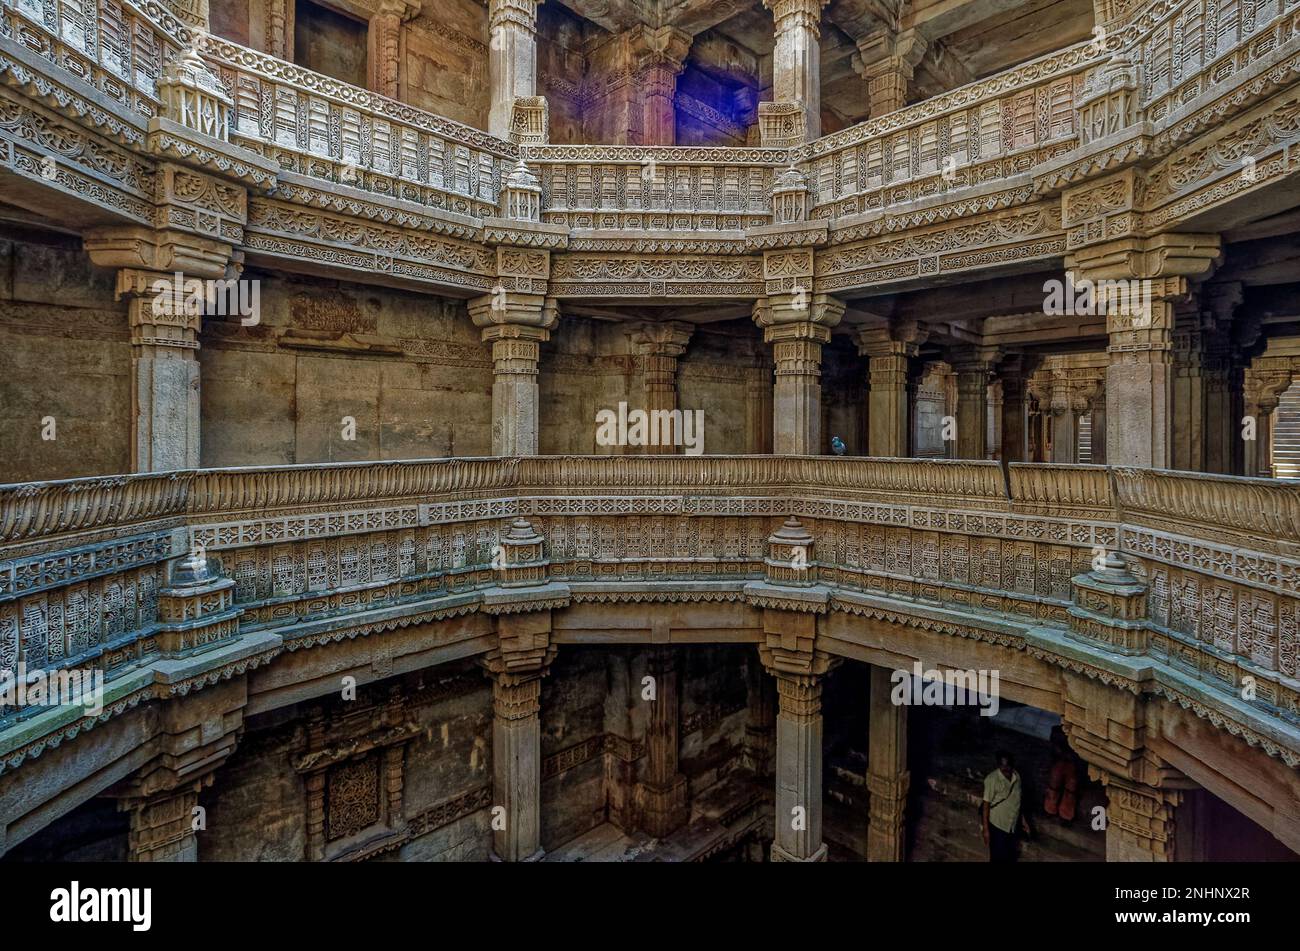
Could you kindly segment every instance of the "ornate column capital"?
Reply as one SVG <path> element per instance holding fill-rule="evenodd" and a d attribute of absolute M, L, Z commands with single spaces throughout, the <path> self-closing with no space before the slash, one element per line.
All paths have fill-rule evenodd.
<path fill-rule="evenodd" d="M 543 0 L 488 0 L 488 21 L 489 31 L 508 26 L 518 27 L 532 33 L 536 28 L 537 10 Z"/>
<path fill-rule="evenodd" d="M 812 31 L 815 38 L 820 39 L 821 12 L 830 0 L 763 0 L 763 6 L 772 12 L 777 34 L 796 29 L 804 29 Z"/>
<path fill-rule="evenodd" d="M 644 321 L 630 324 L 626 332 L 634 353 L 645 356 L 680 357 L 684 352 L 696 328 L 694 324 L 682 321 Z"/>
<path fill-rule="evenodd" d="M 831 329 L 839 324 L 845 310 L 844 302 L 828 294 L 810 294 L 799 292 L 792 294 L 778 294 L 756 300 L 752 314 L 754 321 L 764 332 L 765 341 L 769 343 L 780 340 L 812 340 L 822 343 L 829 342 Z"/>
<path fill-rule="evenodd" d="M 674 77 L 682 71 L 693 39 L 690 34 L 671 26 L 654 28 L 642 25 L 631 30 L 628 35 L 629 48 L 637 73 L 643 73 L 648 70 L 664 70 Z"/>
<path fill-rule="evenodd" d="M 928 328 L 923 324 L 913 320 L 892 323 L 884 327 L 868 327 L 859 329 L 855 334 L 859 355 L 871 358 L 894 356 L 915 357 L 919 355 L 920 346 L 925 343 L 929 335 Z"/>

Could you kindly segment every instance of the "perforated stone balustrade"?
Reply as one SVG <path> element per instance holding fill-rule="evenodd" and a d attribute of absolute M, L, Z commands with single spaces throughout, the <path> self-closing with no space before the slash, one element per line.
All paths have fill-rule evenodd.
<path fill-rule="evenodd" d="M 1135 691 L 1158 694 L 1186 705 L 1295 765 L 1299 763 L 1300 494 L 1278 482 L 1143 470 L 1013 464 L 1005 472 L 996 463 L 796 457 L 534 457 L 195 471 L 0 487 L 0 669 L 97 667 L 107 672 L 110 702 L 103 719 L 143 699 L 167 698 L 289 653 L 362 636 L 393 638 L 475 612 L 527 612 L 629 600 L 746 603 L 756 607 L 838 613 L 998 644 Z M 7 712 L 0 728 L 0 752 L 9 768 L 81 720 L 79 709 Z M 803 563 L 780 546 L 808 536 Z M 776 570 L 771 559 L 789 557 L 795 570 Z M 1239 691 L 1248 676 L 1255 687 L 1247 701 Z"/>

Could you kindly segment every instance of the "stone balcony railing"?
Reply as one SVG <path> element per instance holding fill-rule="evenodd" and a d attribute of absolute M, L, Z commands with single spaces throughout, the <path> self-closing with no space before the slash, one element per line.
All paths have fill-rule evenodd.
<path fill-rule="evenodd" d="M 1300 492 L 1272 481 L 1143 470 L 941 461 L 794 457 L 531 457 L 193 471 L 0 487 L 0 671 L 99 668 L 107 675 L 109 704 L 102 718 L 143 698 L 166 698 L 289 652 L 474 614 L 546 610 L 623 600 L 745 602 L 758 607 L 847 612 L 932 631 L 997 642 L 1097 678 L 1176 700 L 1294 765 L 1300 761 Z M 0 720 L 0 756 L 12 766 L 81 722 L 82 711 L 8 710 Z M 769 536 L 793 516 L 810 537 L 806 572 L 774 572 Z M 177 561 L 198 551 L 214 571 L 206 586 L 178 584 Z M 543 547 L 515 557 L 510 530 L 521 518 Z M 1118 551 L 1134 578 L 1113 582 L 1096 566 Z"/>
<path fill-rule="evenodd" d="M 771 196 L 775 173 L 789 162 L 786 149 L 581 146 L 527 146 L 525 157 L 538 176 L 542 190 L 543 220 L 579 232 L 606 233 L 610 239 L 629 232 L 662 232 L 684 240 L 693 237 L 742 239 L 745 228 L 771 223 Z"/>
<path fill-rule="evenodd" d="M 1223 6 L 1204 0 L 1158 0 L 1119 15 L 1095 38 L 806 144 L 779 148 L 629 148 L 589 145 L 516 144 L 191 28 L 154 2 L 104 1 L 88 19 L 80 5 L 58 0 L 6 0 L 0 7 L 0 78 L 15 94 L 61 113 L 55 126 L 14 115 L 0 123 L 0 136 L 14 143 L 5 167 L 82 205 L 87 222 L 149 225 L 160 219 L 155 163 L 183 161 L 234 179 L 251 192 L 219 239 L 273 263 L 354 273 L 387 269 L 390 280 L 441 292 L 482 293 L 494 286 L 491 220 L 503 216 L 501 189 L 517 161 L 527 162 L 540 187 L 540 217 L 548 247 L 583 253 L 744 254 L 789 247 L 820 247 L 811 275 L 817 292 L 839 293 L 1007 266 L 1050 266 L 1081 245 L 1115 236 L 1164 230 L 1295 172 L 1288 151 L 1300 130 L 1293 104 L 1260 105 L 1293 82 L 1300 67 L 1298 0 Z M 213 158 L 213 142 L 160 148 L 151 129 L 168 114 L 160 77 L 188 49 L 200 53 L 228 102 L 220 136 L 239 146 Z M 714 262 L 684 261 L 712 297 L 753 297 L 753 267 L 715 274 Z M 616 294 L 621 275 L 583 276 L 595 297 Z M 109 139 L 109 144 L 74 141 L 83 127 Z M 42 181 L 44 157 L 59 163 L 55 175 Z M 1143 183 L 1119 181 L 1141 162 Z"/>
<path fill-rule="evenodd" d="M 792 150 L 792 158 L 807 175 L 814 219 L 830 219 L 837 228 L 852 226 L 856 218 L 906 204 L 927 206 L 957 196 L 980 195 L 978 206 L 990 210 L 1026 200 L 1033 195 L 1031 171 L 1037 165 L 1070 153 L 1079 143 L 1076 97 L 1087 72 L 1106 57 L 1100 44 L 1088 43 L 1072 46 L 972 84 L 838 132 Z M 1003 196 L 997 193 L 1018 186 L 1024 194 Z"/>
<path fill-rule="evenodd" d="M 196 34 L 196 45 L 233 99 L 230 140 L 270 159 L 281 169 L 317 185 L 339 186 L 472 218 L 495 215 L 505 173 L 519 159 L 518 147 L 478 130 L 207 34 Z"/>

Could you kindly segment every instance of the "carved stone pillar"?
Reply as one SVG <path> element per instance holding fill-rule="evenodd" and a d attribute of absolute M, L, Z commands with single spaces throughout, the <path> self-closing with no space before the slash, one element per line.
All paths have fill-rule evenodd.
<path fill-rule="evenodd" d="M 1148 238 L 1124 238 L 1081 249 L 1067 264 L 1090 280 L 1114 282 L 1098 292 L 1105 302 L 1110 362 L 1106 375 L 1107 415 L 1107 451 L 1110 464 L 1167 468 L 1173 463 L 1172 428 L 1172 339 L 1174 302 L 1188 293 L 1188 278 L 1205 275 L 1220 255 L 1217 235 L 1166 234 Z"/>
<path fill-rule="evenodd" d="M 127 302 L 132 348 L 132 425 L 133 471 L 142 472 L 190 468 L 200 465 L 200 373 L 197 358 L 198 336 L 206 302 L 206 280 L 224 278 L 231 253 L 230 245 L 176 233 L 137 228 L 88 231 L 82 242 L 96 265 L 118 268 L 116 297 Z"/>
<path fill-rule="evenodd" d="M 790 653 L 782 660 L 773 659 L 770 649 L 764 648 L 764 663 L 776 679 L 778 710 L 776 721 L 776 763 L 775 839 L 771 852 L 771 861 L 825 862 L 827 849 L 822 837 L 823 796 L 822 781 L 823 731 L 821 700 L 824 677 L 831 667 L 831 659 L 817 651 L 798 658 Z"/>
<path fill-rule="evenodd" d="M 630 49 L 634 66 L 633 75 L 635 95 L 640 99 L 641 130 L 639 140 L 630 143 L 644 145 L 675 145 L 675 95 L 677 78 L 682 71 L 691 43 L 690 35 L 671 26 L 656 28 L 639 27 L 632 36 Z"/>
<path fill-rule="evenodd" d="M 557 651 L 549 642 L 550 611 L 498 616 L 499 646 L 480 661 L 493 686 L 493 804 L 503 809 L 493 828 L 494 859 L 507 862 L 536 861 L 542 857 L 540 842 L 540 788 L 541 784 L 540 715 L 541 684 Z"/>
<path fill-rule="evenodd" d="M 907 768 L 907 706 L 892 703 L 892 670 L 878 666 L 871 666 L 868 754 L 866 784 L 870 795 L 867 846 L 867 861 L 901 862 L 904 858 L 905 836 L 905 807 L 910 784 L 910 774 Z"/>
<path fill-rule="evenodd" d="M 267 0 L 266 5 L 265 38 L 266 50 L 270 55 L 292 63 L 294 56 L 293 40 L 294 32 L 293 20 L 295 3 L 291 0 Z"/>
<path fill-rule="evenodd" d="M 129 854 L 130 861 L 196 861 L 198 856 L 198 835 L 206 826 L 202 811 L 197 809 L 199 791 L 211 784 L 214 774 L 234 750 L 244 723 L 243 714 L 248 700 L 246 676 L 238 676 L 190 694 L 183 704 L 160 704 L 157 713 L 156 733 L 152 746 L 157 755 L 133 775 L 112 786 L 106 793 L 117 800 L 119 810 L 130 813 Z M 250 668 L 259 665 L 257 658 L 249 658 Z"/>
<path fill-rule="evenodd" d="M 490 88 L 488 132 L 504 140 L 510 137 L 516 99 L 536 98 L 536 19 L 539 0 L 489 0 L 489 78 Z"/>
<path fill-rule="evenodd" d="M 1170 862 L 1175 860 L 1175 815 L 1184 793 L 1177 789 L 1154 788 L 1090 766 L 1089 775 L 1103 784 L 1107 793 L 1106 862 Z"/>
<path fill-rule="evenodd" d="M 986 459 L 988 455 L 987 434 L 988 402 L 988 388 L 999 354 L 995 348 L 980 347 L 960 350 L 950 360 L 956 374 L 957 394 L 957 459 Z"/>
<path fill-rule="evenodd" d="M 646 776 L 638 786 L 637 794 L 642 826 L 646 832 L 657 838 L 665 837 L 686 823 L 689 816 L 686 777 L 679 771 L 679 726 L 680 718 L 679 681 L 676 652 L 672 647 L 660 646 L 651 649 L 649 671 L 655 682 L 655 698 L 652 703 L 646 741 L 647 765 Z"/>
<path fill-rule="evenodd" d="M 928 334 L 923 325 L 910 322 L 887 328 L 873 328 L 860 331 L 857 338 L 859 353 L 869 359 L 868 418 L 868 455 L 875 457 L 907 457 L 911 451 L 909 433 L 911 413 L 909 361 L 917 355 Z"/>
<path fill-rule="evenodd" d="M 822 738 L 821 693 L 824 677 L 839 660 L 816 648 L 818 617 L 829 609 L 829 591 L 817 583 L 817 566 L 813 552 L 816 540 L 793 515 L 769 538 L 764 581 L 745 585 L 746 600 L 763 610 L 764 643 L 758 648 L 763 667 L 776 678 L 778 709 L 776 720 L 775 775 L 776 779 L 775 838 L 771 853 L 772 861 L 825 861 L 827 848 L 822 839 Z"/>
<path fill-rule="evenodd" d="M 492 453 L 499 456 L 536 455 L 538 450 L 538 370 L 541 343 L 546 342 L 558 321 L 555 302 L 533 295 L 504 294 L 475 299 L 470 305 L 470 314 L 476 326 L 482 328 L 482 340 L 491 345 L 494 368 L 492 419 Z"/>
<path fill-rule="evenodd" d="M 418 14 L 421 5 L 405 0 L 381 0 L 369 20 L 368 41 L 369 84 L 372 90 L 390 98 L 398 98 L 400 93 L 399 78 L 401 57 L 400 52 L 400 39 L 402 23 L 411 19 Z"/>
<path fill-rule="evenodd" d="M 1090 777 L 1105 784 L 1108 800 L 1105 808 L 1107 861 L 1171 862 L 1174 858 L 1174 814 L 1184 791 L 1195 785 L 1146 747 L 1147 722 L 1145 700 L 1137 695 L 1113 689 L 1082 674 L 1067 672 L 1064 677 L 1063 727 L 1071 747 L 1088 763 Z M 1119 593 L 1118 598 L 1127 602 L 1138 595 Z"/>
<path fill-rule="evenodd" d="M 1001 459 L 1007 462 L 1029 462 L 1028 447 L 1029 399 L 1027 390 L 1028 360 L 1024 355 L 1018 354 L 1004 360 L 999 371 L 1002 388 Z"/>
<path fill-rule="evenodd" d="M 198 862 L 198 850 L 196 814 L 199 791 L 211 782 L 212 773 L 203 779 L 186 784 L 180 788 L 160 792 L 150 796 L 130 797 L 119 800 L 119 810 L 128 812 L 130 816 L 130 827 L 128 835 L 128 860 L 134 862 Z"/>
<path fill-rule="evenodd" d="M 655 413 L 670 413 L 678 408 L 677 372 L 678 358 L 684 353 L 695 328 L 693 324 L 677 321 L 644 322 L 633 325 L 628 332 L 634 354 L 641 358 L 643 364 L 646 407 L 652 421 L 658 418 Z M 667 445 L 647 445 L 643 451 L 650 453 L 679 453 L 681 446 L 681 432 L 673 442 Z"/>
<path fill-rule="evenodd" d="M 1059 374 L 1053 381 L 1051 394 L 1050 411 L 1052 418 L 1051 462 L 1070 464 L 1077 462 L 1077 447 L 1078 441 L 1077 420 L 1071 381 Z"/>
<path fill-rule="evenodd" d="M 1200 295 L 1201 306 L 1202 372 L 1204 379 L 1204 472 L 1230 474 L 1239 471 L 1241 421 L 1244 411 L 1242 395 L 1243 369 L 1234 347 L 1231 335 L 1233 316 L 1243 300 L 1242 287 L 1238 282 L 1205 284 Z"/>
<path fill-rule="evenodd" d="M 171 291 L 177 282 L 173 276 L 131 269 L 118 271 L 117 297 L 127 300 L 132 349 L 132 444 L 134 448 L 134 471 L 141 472 L 194 468 L 200 465 L 200 372 L 197 357 L 202 309 L 175 305 L 177 298 Z"/>
<path fill-rule="evenodd" d="M 821 355 L 823 345 L 829 341 L 832 328 L 840 322 L 845 306 L 843 302 L 826 294 L 805 294 L 801 293 L 774 295 L 758 302 L 754 309 L 754 320 L 764 331 L 764 341 L 773 344 L 776 367 L 773 399 L 774 451 L 778 454 L 821 454 L 824 450 L 821 440 Z"/>
<path fill-rule="evenodd" d="M 489 243 L 495 245 L 497 282 L 491 293 L 470 301 L 468 309 L 475 326 L 481 328 L 483 341 L 491 345 L 494 365 L 492 446 L 494 455 L 535 455 L 538 450 L 538 368 L 541 344 L 547 341 L 558 320 L 556 304 L 546 296 L 550 273 L 550 249 L 564 247 L 568 241 L 561 227 L 540 223 L 540 184 L 522 161 L 507 176 L 499 199 L 504 217 L 484 220 Z"/>
<path fill-rule="evenodd" d="M 1174 317 L 1172 361 L 1173 413 L 1171 458 L 1172 468 L 1187 471 L 1205 471 L 1206 380 L 1204 370 L 1201 310 L 1197 295 L 1192 295 L 1174 306 Z"/>
<path fill-rule="evenodd" d="M 762 778 L 772 776 L 775 751 L 775 724 L 777 703 L 775 681 L 765 673 L 760 656 L 755 652 L 747 658 L 747 717 L 744 741 L 744 763 L 756 777 Z"/>
<path fill-rule="evenodd" d="M 820 135 L 820 28 L 821 10 L 829 0 L 763 0 L 764 5 L 774 13 L 775 43 L 773 54 L 773 102 L 758 104 L 764 144 L 774 144 L 779 137 L 786 144 L 817 139 Z M 790 122 L 789 135 L 771 134 L 780 127 L 772 121 L 779 117 Z"/>
<path fill-rule="evenodd" d="M 1281 394 L 1289 388 L 1292 378 L 1289 366 L 1275 365 L 1257 362 L 1244 372 L 1244 401 L 1245 417 L 1254 420 L 1256 438 L 1244 440 L 1245 476 L 1271 478 L 1274 474 L 1272 462 L 1272 439 L 1273 415 L 1279 404 Z"/>
<path fill-rule="evenodd" d="M 912 29 L 897 34 L 887 28 L 882 28 L 857 41 L 858 51 L 852 58 L 852 66 L 867 83 L 869 118 L 875 118 L 903 108 L 906 104 L 908 89 L 914 69 L 925 53 L 927 42 Z"/>
<path fill-rule="evenodd" d="M 1105 389 L 1103 380 L 1091 401 L 1089 409 L 1091 416 L 1091 460 L 1093 464 L 1103 465 L 1107 464 L 1106 430 L 1107 430 Z"/>
<path fill-rule="evenodd" d="M 746 367 L 746 412 L 747 452 L 753 454 L 765 454 L 773 452 L 773 369 L 769 366 Z"/>

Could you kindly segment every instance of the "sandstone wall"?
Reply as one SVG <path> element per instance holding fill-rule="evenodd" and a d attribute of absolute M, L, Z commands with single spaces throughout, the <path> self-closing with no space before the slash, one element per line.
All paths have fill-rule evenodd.
<path fill-rule="evenodd" d="M 10 229 L 0 232 L 0 447 L 0 482 L 42 480 L 124 472 L 130 468 L 131 355 L 125 305 L 115 302 L 113 273 L 92 266 L 76 238 Z M 45 418 L 54 418 L 53 440 L 42 439 Z"/>
<path fill-rule="evenodd" d="M 438 0 L 425 4 L 421 14 L 405 25 L 402 31 L 402 60 L 399 71 L 399 99 L 412 105 L 478 128 L 486 128 L 489 106 L 487 27 L 487 7 L 470 0 Z"/>
<path fill-rule="evenodd" d="M 537 92 L 548 99 L 550 142 L 554 144 L 573 144 L 582 142 L 582 100 L 585 66 L 583 48 L 584 30 L 582 20 L 559 4 L 545 3 L 538 8 L 537 31 Z"/>
<path fill-rule="evenodd" d="M 491 359 L 461 302 L 319 280 L 262 276 L 260 324 L 245 328 L 235 319 L 205 321 L 201 359 L 203 420 L 202 463 L 217 466 L 490 455 Z M 355 421 L 355 433 L 350 432 L 345 416 Z"/>
<path fill-rule="evenodd" d="M 314 278 L 268 274 L 249 267 L 243 276 L 259 282 L 258 323 L 244 327 L 237 316 L 205 318 L 200 339 L 201 465 L 215 467 L 489 455 L 493 362 L 462 301 Z M 0 483 L 123 473 L 132 466 L 130 425 L 132 364 L 125 305 L 114 300 L 113 274 L 90 264 L 77 238 L 9 229 L 0 234 L 0 443 L 13 449 L 0 464 Z M 627 448 L 596 445 L 596 412 L 627 402 L 629 410 L 645 407 L 644 358 L 633 355 L 626 324 L 566 315 L 562 305 L 560 324 L 542 350 L 539 381 L 541 411 L 539 449 L 544 454 L 625 452 Z M 678 364 L 679 408 L 704 411 L 706 454 L 753 452 L 747 421 L 747 388 L 767 349 L 751 322 L 741 319 L 697 328 Z M 827 405 L 850 420 L 841 427 L 848 433 L 862 400 L 827 386 Z M 54 417 L 54 440 L 41 439 L 45 417 Z"/>

